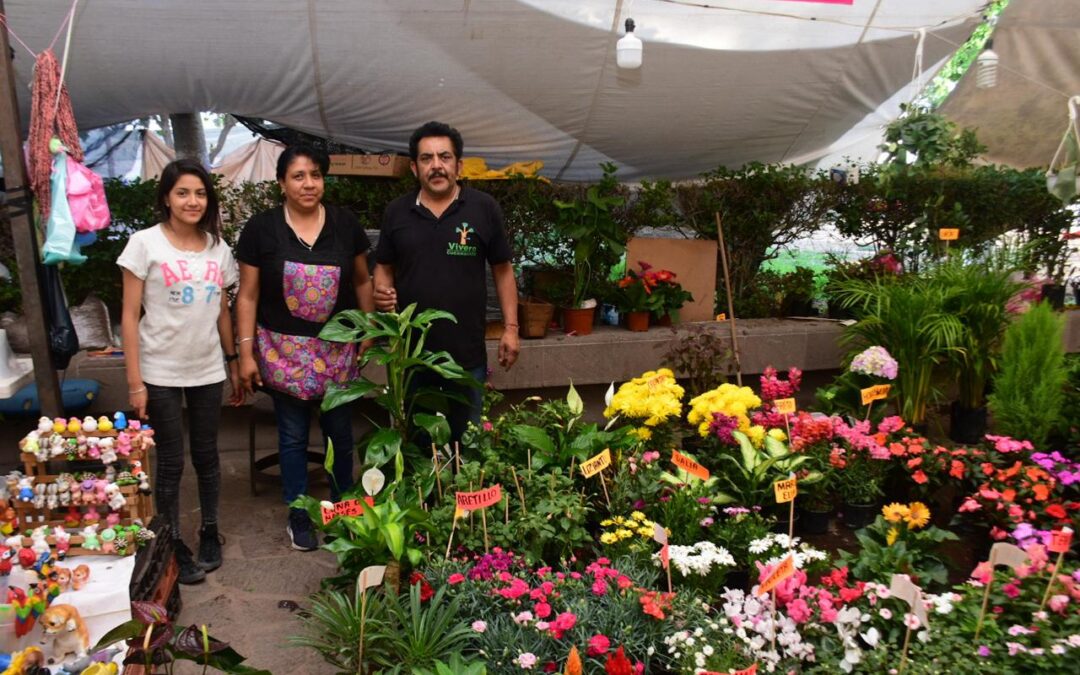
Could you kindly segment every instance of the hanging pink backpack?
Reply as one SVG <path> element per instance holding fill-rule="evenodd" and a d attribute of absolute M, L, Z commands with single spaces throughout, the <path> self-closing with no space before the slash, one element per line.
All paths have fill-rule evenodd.
<path fill-rule="evenodd" d="M 109 227 L 110 215 L 106 200 L 102 179 L 98 175 L 70 156 L 67 156 L 67 198 L 77 232 L 84 233 L 94 232 Z"/>

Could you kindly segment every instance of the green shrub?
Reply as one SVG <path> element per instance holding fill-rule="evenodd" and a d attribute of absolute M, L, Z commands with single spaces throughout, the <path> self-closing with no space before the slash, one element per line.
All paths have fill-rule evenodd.
<path fill-rule="evenodd" d="M 1056 426 L 1065 398 L 1064 389 L 1067 377 L 1063 343 L 1064 320 L 1045 303 L 1038 303 L 1010 326 L 1005 333 L 1000 369 L 994 381 L 994 392 L 987 398 L 995 427 L 1000 433 L 1022 440 L 1029 440 L 1037 449 L 1041 449 L 1049 433 Z"/>

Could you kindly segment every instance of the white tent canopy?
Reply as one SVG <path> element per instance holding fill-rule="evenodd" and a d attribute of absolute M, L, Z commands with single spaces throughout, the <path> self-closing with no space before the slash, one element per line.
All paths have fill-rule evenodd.
<path fill-rule="evenodd" d="M 927 29 L 920 74 L 927 75 L 970 35 L 985 0 L 714 0 L 708 3 L 649 0 L 235 0 L 81 0 L 76 11 L 67 79 L 79 125 L 86 128 L 153 114 L 207 110 L 259 117 L 373 151 L 405 151 L 411 129 L 432 118 L 447 121 L 463 131 L 467 154 L 484 156 L 493 167 L 514 161 L 541 159 L 547 176 L 581 181 L 598 176 L 600 161 L 615 161 L 623 179 L 691 176 L 722 164 L 732 166 L 755 160 L 808 163 L 875 137 L 910 96 L 918 28 Z M 70 0 L 5 0 L 11 29 L 35 51 L 48 47 L 71 4 Z M 615 67 L 615 43 L 631 13 L 644 44 L 644 65 L 629 72 Z M 19 81 L 29 83 L 33 58 L 20 47 L 15 64 Z M 28 122 L 29 91 L 19 86 L 24 126 Z"/>

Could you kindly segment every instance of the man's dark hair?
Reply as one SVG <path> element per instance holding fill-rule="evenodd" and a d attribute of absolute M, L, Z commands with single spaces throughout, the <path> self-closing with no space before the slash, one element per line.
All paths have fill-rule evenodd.
<path fill-rule="evenodd" d="M 329 156 L 321 150 L 305 143 L 287 146 L 279 157 L 276 168 L 276 176 L 279 181 L 284 180 L 289 167 L 297 157 L 306 157 L 318 166 L 324 178 L 329 168 Z"/>
<path fill-rule="evenodd" d="M 410 137 L 409 146 L 409 153 L 412 161 L 416 161 L 418 157 L 418 147 L 421 140 L 427 137 L 450 137 L 454 151 L 455 159 L 460 160 L 463 154 L 463 140 L 459 131 L 447 124 L 435 121 L 430 121 L 416 129 Z"/>

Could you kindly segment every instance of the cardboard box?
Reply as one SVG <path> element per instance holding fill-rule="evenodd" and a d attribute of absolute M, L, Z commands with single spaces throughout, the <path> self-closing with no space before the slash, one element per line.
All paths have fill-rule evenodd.
<path fill-rule="evenodd" d="M 329 175 L 355 175 L 399 178 L 409 174 L 409 158 L 405 156 L 389 154 L 373 154 L 363 155 L 351 154 L 349 155 L 330 155 Z"/>

